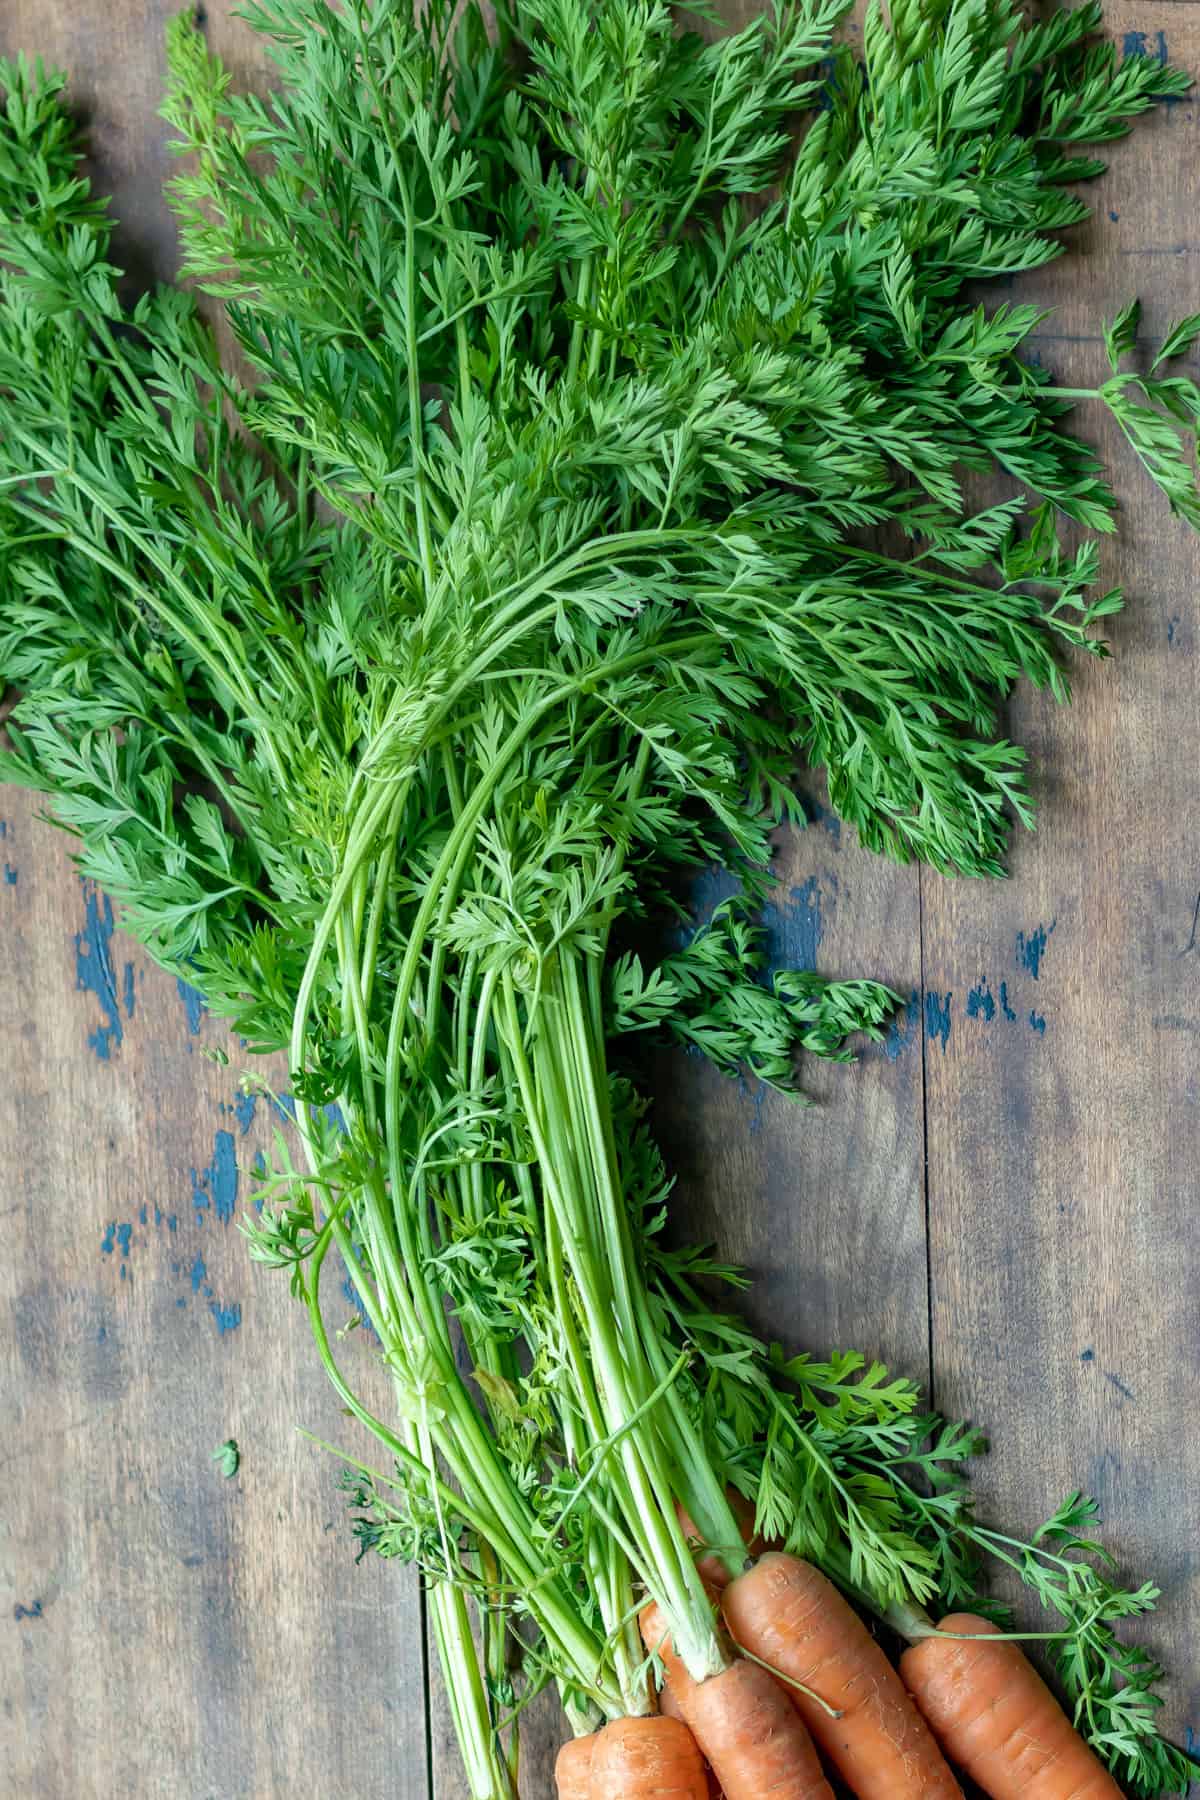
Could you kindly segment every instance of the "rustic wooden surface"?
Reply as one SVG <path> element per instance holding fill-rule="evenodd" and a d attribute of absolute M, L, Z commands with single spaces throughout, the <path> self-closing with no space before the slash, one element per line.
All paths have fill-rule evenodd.
<path fill-rule="evenodd" d="M 1074 1484 L 1099 1493 L 1118 1549 L 1169 1591 L 1147 1634 L 1172 1669 L 1166 1726 L 1183 1741 L 1200 1728 L 1200 1436 L 1194 1428 L 1200 1250 L 1192 1218 L 1200 1153 L 1200 866 L 1191 813 L 1200 693 L 1200 550 L 1106 437 L 1117 464 L 1124 533 L 1106 560 L 1133 602 L 1112 631 L 1117 660 L 1080 671 L 1072 712 L 1025 694 L 1014 705 L 1015 728 L 1033 751 L 1043 831 L 1017 844 L 1006 884 L 955 884 L 869 859 L 816 805 L 811 830 L 783 844 L 774 928 L 780 961 L 882 976 L 911 998 L 888 1042 L 854 1069 L 812 1071 L 807 1113 L 675 1057 L 659 1065 L 660 1114 L 690 1231 L 712 1231 L 757 1273 L 749 1308 L 760 1326 L 798 1345 L 860 1344 L 933 1381 L 937 1402 L 987 1424 L 995 1446 L 977 1481 L 997 1515 L 1030 1526 Z M 405 1577 L 352 1560 L 333 1469 L 292 1428 L 336 1436 L 343 1427 L 282 1282 L 250 1267 L 231 1223 L 270 1110 L 240 1108 L 235 1076 L 202 1054 L 223 1035 L 113 927 L 103 897 L 82 886 L 30 795 L 0 789 L 0 1156 L 3 1160 L 0 1364 L 0 1791 L 39 1800 L 261 1800 L 291 1792 L 393 1800 L 462 1800 L 443 1704 L 421 1705 L 426 1658 L 419 1601 Z M 1076 255 L 1022 286 L 1059 307 L 1038 348 L 1065 383 L 1098 370 L 1100 318 L 1135 291 L 1146 300 L 1146 336 L 1200 303 L 1195 108 L 1171 105 L 1118 151 Z M 168 165 L 158 121 L 163 0 L 2 0 L 0 52 L 39 51 L 71 68 L 74 96 L 90 117 L 99 185 L 116 194 L 124 256 L 136 279 L 170 273 L 176 244 L 160 193 Z M 1118 40 L 1200 69 L 1200 7 L 1180 0 L 1126 0 L 1110 14 Z M 556 1724 L 548 1708 L 529 1734 L 529 1800 L 548 1800 Z M 245 66 L 247 43 L 223 1 L 208 8 L 213 42 Z M 229 1435 L 244 1449 L 238 1477 L 225 1482 L 208 1453 Z"/>

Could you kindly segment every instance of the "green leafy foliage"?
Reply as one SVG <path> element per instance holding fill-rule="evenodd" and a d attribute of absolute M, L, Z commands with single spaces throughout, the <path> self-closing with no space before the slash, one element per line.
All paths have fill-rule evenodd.
<path fill-rule="evenodd" d="M 349 1464 L 358 1543 L 423 1569 L 474 1788 L 513 1791 L 504 1731 L 528 1696 L 554 1678 L 576 1728 L 644 1703 L 636 1598 L 652 1594 L 697 1676 L 724 1655 L 673 1495 L 727 1561 L 742 1555 L 725 1483 L 754 1498 L 760 1527 L 821 1562 L 867 1606 L 973 1598 L 988 1560 L 1010 1561 L 1061 1624 L 1060 1671 L 1090 1736 L 1139 1793 L 1178 1771 L 1151 1728 L 1155 1670 L 1115 1634 L 1154 1597 L 1102 1577 L 1072 1514 L 1028 1546 L 977 1525 L 962 1474 L 977 1434 L 922 1412 L 916 1387 L 853 1353 L 797 1357 L 758 1342 L 711 1291 L 737 1273 L 667 1234 L 668 1179 L 631 1081 L 608 1067 L 649 1031 L 792 1093 L 799 1052 L 844 1058 L 855 1034 L 877 1038 L 895 998 L 878 984 L 768 968 L 756 911 L 771 888 L 772 830 L 799 817 L 797 765 L 823 771 L 832 805 L 871 849 L 970 876 L 999 873 L 1012 821 L 1032 822 L 1023 751 L 1003 734 L 1003 702 L 1022 678 L 1066 700 L 1069 653 L 1102 654 L 1095 630 L 1121 597 L 1094 589 L 1114 502 L 1096 455 L 1063 427 L 1076 399 L 1023 359 L 1037 310 L 977 303 L 980 279 L 1015 276 L 1058 255 L 1100 162 L 1079 152 L 1186 85 L 1179 73 L 1094 43 L 1095 6 L 1028 24 L 1007 0 L 904 0 L 868 11 L 859 58 L 836 39 L 840 0 L 780 0 L 737 34 L 684 31 L 660 0 L 526 0 L 497 7 L 494 32 L 473 0 L 257 0 L 246 9 L 278 68 L 272 95 L 239 96 L 189 19 L 171 27 L 168 115 L 182 162 L 172 190 L 191 284 L 226 304 L 243 372 L 223 368 L 190 290 L 166 288 L 126 303 L 55 75 L 0 64 L 0 683 L 16 691 L 0 775 L 34 786 L 155 958 L 196 984 L 253 1051 L 288 1053 L 299 1143 L 280 1132 L 245 1231 L 253 1258 L 286 1271 L 344 1407 L 384 1446 L 389 1474 Z M 1142 375 L 1132 309 L 1109 328 L 1112 375 L 1097 392 L 1176 511 L 1198 521 L 1186 444 L 1200 415 L 1195 385 L 1163 368 L 1195 343 L 1196 319 L 1181 321 Z M 657 961 L 610 949 L 614 928 L 676 916 L 680 875 L 719 861 L 742 896 Z M 323 1318 L 322 1273 L 340 1254 L 395 1402 L 386 1419 L 352 1387 Z M 976 511 L 968 479 L 999 471 L 1013 497 Z M 467 1627 L 468 1597 L 482 1628 L 482 1672 Z"/>

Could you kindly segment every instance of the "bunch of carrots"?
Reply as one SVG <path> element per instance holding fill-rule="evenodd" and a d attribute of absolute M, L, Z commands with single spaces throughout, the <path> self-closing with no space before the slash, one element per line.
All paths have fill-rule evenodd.
<path fill-rule="evenodd" d="M 830 1795 L 822 1761 L 865 1800 L 955 1794 L 954 1762 L 997 1799 L 1076 1800 L 1119 1792 L 1099 1756 L 1143 1797 L 1185 1781 L 1186 1760 L 1154 1731 L 1157 1668 L 1118 1632 L 1158 1596 L 1111 1580 L 1078 1495 L 1028 1544 L 976 1521 L 961 1470 L 979 1436 L 921 1411 L 919 1389 L 854 1352 L 785 1358 L 712 1299 L 713 1257 L 660 1239 L 671 1184 L 630 1073 L 630 1041 L 649 1033 L 794 1091 L 798 1051 L 841 1056 L 852 1033 L 879 1034 L 895 998 L 873 983 L 768 968 L 756 915 L 771 886 L 772 831 L 798 816 L 797 763 L 824 771 L 832 806 L 868 847 L 971 876 L 1000 872 L 1011 818 L 1032 819 L 1020 750 L 1001 736 L 1001 703 L 1021 678 L 1067 698 L 1062 652 L 1101 653 L 1098 546 L 1063 547 L 1055 516 L 1104 532 L 1115 505 L 1097 460 L 1062 424 L 1079 395 L 1020 358 L 1037 309 L 975 304 L 978 278 L 1039 266 L 1087 210 L 1073 186 L 1102 165 L 1074 154 L 1188 85 L 1179 72 L 1093 44 L 1095 5 L 1031 25 L 1009 0 L 901 0 L 867 11 L 860 58 L 831 42 L 846 0 L 787 0 L 718 42 L 682 30 L 663 0 L 510 0 L 491 16 L 454 0 L 253 0 L 249 12 L 279 70 L 276 93 L 240 97 L 191 20 L 171 30 L 168 116 L 184 163 L 173 190 L 187 273 L 226 305 L 244 372 L 227 368 L 186 289 L 126 298 L 55 76 L 0 65 L 0 688 L 17 690 L 0 775 L 35 787 L 154 958 L 196 985 L 251 1052 L 287 1053 L 301 1159 L 281 1135 L 245 1229 L 255 1258 L 286 1273 L 343 1407 L 375 1438 L 378 1469 L 345 1452 L 361 1544 L 420 1569 L 472 1800 L 516 1800 L 522 1707 L 554 1685 L 575 1738 L 558 1765 L 563 1800 L 705 1800 Z M 1200 524 L 1190 453 L 1200 387 L 1163 367 L 1200 341 L 1200 315 L 1169 332 L 1150 371 L 1122 367 L 1137 330 L 1131 308 L 1108 331 L 1112 378 L 1097 392 L 1174 508 Z M 985 1568 L 1000 1564 L 1038 1593 L 1085 1746 L 1018 1649 L 986 1620 Z M 321 1294 L 339 1255 L 390 1385 L 386 1416 L 349 1379 Z M 669 954 L 645 925 L 678 919 L 680 880 L 718 861 L 737 892 Z M 1031 492 L 973 512 L 959 474 L 996 465 Z M 896 1672 L 853 1609 L 861 1603 L 912 1642 Z"/>
<path fill-rule="evenodd" d="M 950 1765 L 956 1763 L 991 1800 L 1119 1800 L 1121 1789 L 1070 1721 L 1018 1644 L 976 1613 L 950 1613 L 935 1627 L 912 1608 L 902 1623 L 913 1640 L 896 1667 L 841 1592 L 814 1565 L 777 1550 L 760 1550 L 747 1571 L 733 1578 L 715 1555 L 704 1555 L 700 1564 L 732 1651 L 728 1669 L 702 1683 L 693 1680 L 676 1654 L 661 1610 L 651 1602 L 639 1615 L 643 1641 L 661 1676 L 658 1715 L 623 1719 L 563 1747 L 556 1768 L 560 1800 L 834 1800 L 827 1766 L 858 1800 L 945 1800 L 963 1793 Z"/>

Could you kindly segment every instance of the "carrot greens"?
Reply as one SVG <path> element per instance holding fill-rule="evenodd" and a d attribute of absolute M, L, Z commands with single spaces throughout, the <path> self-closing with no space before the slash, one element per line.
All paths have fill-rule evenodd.
<path fill-rule="evenodd" d="M 1141 1794 L 1183 1778 L 1184 1761 L 1153 1733 L 1154 1671 L 1104 1633 L 1152 1596 L 1097 1589 L 1072 1538 L 1057 1561 L 977 1525 L 960 1472 L 978 1437 L 923 1413 L 915 1386 L 848 1352 L 819 1361 L 763 1346 L 712 1297 L 718 1262 L 662 1234 L 670 1186 L 637 1090 L 637 1042 L 654 1033 L 794 1093 L 798 1052 L 843 1057 L 854 1034 L 880 1035 L 896 998 L 875 983 L 768 969 L 759 918 L 777 824 L 798 821 L 797 766 L 824 772 L 832 805 L 871 849 L 965 875 L 999 874 L 1012 821 L 1033 822 L 1023 751 L 1003 734 L 1001 704 L 1021 678 L 1067 699 L 1066 653 L 1104 654 L 1095 628 L 1121 601 L 1095 584 L 1115 505 L 1096 455 L 1063 426 L 1077 400 L 1022 356 L 1042 316 L 1019 300 L 980 306 L 976 284 L 1046 263 L 1087 210 L 1076 185 L 1103 166 L 1083 151 L 1188 84 L 1180 73 L 1094 42 L 1095 5 L 1029 25 L 1007 0 L 904 0 L 868 11 L 859 55 L 837 37 L 843 0 L 782 0 L 734 35 L 700 34 L 655 0 L 520 0 L 486 22 L 474 0 L 250 0 L 279 82 L 271 96 L 239 96 L 189 18 L 171 27 L 168 117 L 182 161 L 172 191 L 191 283 L 224 304 L 240 366 L 225 366 L 188 287 L 127 298 L 55 76 L 20 61 L 0 68 L 0 684 L 16 690 L 0 775 L 35 787 L 154 958 L 198 987 L 254 1052 L 287 1054 L 299 1140 L 281 1135 L 245 1230 L 254 1259 L 286 1271 L 341 1402 L 378 1441 L 374 1463 L 341 1454 L 359 1544 L 422 1568 L 473 1800 L 517 1793 L 521 1706 L 555 1682 L 575 1731 L 651 1709 L 636 1608 L 649 1595 L 695 1681 L 726 1666 L 694 1538 L 738 1571 L 747 1558 L 729 1490 L 752 1498 L 760 1526 L 882 1613 L 975 1592 L 981 1559 L 1011 1562 L 1062 1620 L 1061 1677 L 1093 1741 Z M 1114 375 L 1097 392 L 1176 511 L 1198 516 L 1188 454 L 1200 393 L 1182 374 L 1120 372 L 1136 323 L 1127 312 L 1110 329 Z M 331 1254 L 344 1260 L 395 1396 L 385 1419 L 353 1389 L 325 1319 L 321 1281 Z M 717 861 L 737 891 L 707 923 L 652 954 L 689 874 Z M 1013 496 L 976 510 L 964 478 L 998 469 Z M 1162 355 L 1187 351 L 1196 321 L 1182 322 Z"/>

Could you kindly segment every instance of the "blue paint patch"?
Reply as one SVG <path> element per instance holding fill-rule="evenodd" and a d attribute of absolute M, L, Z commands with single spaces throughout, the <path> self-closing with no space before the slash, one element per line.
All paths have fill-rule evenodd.
<path fill-rule="evenodd" d="M 884 1053 L 890 1061 L 895 1061 L 912 1042 L 916 1031 L 920 1014 L 920 1003 L 917 991 L 913 990 L 901 1011 L 892 1017 L 883 1045 Z"/>
<path fill-rule="evenodd" d="M 209 1309 L 216 1323 L 219 1334 L 223 1336 L 228 1332 L 239 1328 L 242 1320 L 242 1311 L 240 1303 L 234 1303 L 227 1307 L 214 1300 L 209 1303 Z"/>
<path fill-rule="evenodd" d="M 818 825 L 825 830 L 835 845 L 840 846 L 843 822 L 839 815 L 823 806 L 820 802 L 804 793 L 800 798 L 807 823 L 811 825 Z"/>
<path fill-rule="evenodd" d="M 1111 1384 L 1122 1398 L 1131 1402 L 1135 1401 L 1135 1396 L 1133 1392 L 1121 1379 L 1116 1372 L 1104 1371 L 1105 1380 Z"/>
<path fill-rule="evenodd" d="M 1161 66 L 1165 66 L 1168 60 L 1168 51 L 1166 35 L 1161 29 L 1152 36 L 1142 31 L 1134 30 L 1125 32 L 1122 42 L 1123 58 L 1138 57 L 1147 57 L 1156 62 Z"/>
<path fill-rule="evenodd" d="M 1119 218 L 1119 212 L 1112 210 L 1110 210 L 1108 215 L 1111 222 L 1118 222 Z"/>
<path fill-rule="evenodd" d="M 1029 1020 L 1031 1028 L 1040 1035 L 1044 1036 L 1046 1029 L 1046 1020 L 1044 1016 L 1039 1014 L 1035 1011 L 1031 1010 Z"/>
<path fill-rule="evenodd" d="M 250 1093 L 240 1094 L 233 1104 L 233 1110 L 236 1116 L 243 1136 L 247 1133 L 254 1121 L 257 1103 L 257 1095 Z"/>
<path fill-rule="evenodd" d="M 273 1094 L 269 1096 L 272 1106 L 283 1122 L 294 1125 L 297 1117 L 295 1096 L 290 1093 L 284 1093 L 278 1096 Z M 696 1048 L 694 1045 L 688 1048 Z"/>
<path fill-rule="evenodd" d="M 943 998 L 936 993 L 930 992 L 925 996 L 925 1025 L 927 1037 L 931 1040 L 940 1040 L 942 1049 L 946 1050 L 951 1029 L 951 1013 L 952 993 L 947 992 Z"/>
<path fill-rule="evenodd" d="M 122 1223 L 117 1226 L 116 1233 L 117 1242 L 121 1256 L 128 1258 L 130 1252 L 132 1236 L 132 1223 Z"/>
<path fill-rule="evenodd" d="M 1016 943 L 1016 955 L 1018 964 L 1023 966 L 1037 981 L 1040 977 L 1040 967 L 1046 951 L 1049 936 L 1053 934 L 1057 923 L 1055 918 L 1048 927 L 1040 923 L 1028 937 L 1022 932 L 1018 932 Z"/>
<path fill-rule="evenodd" d="M 739 1074 L 737 1078 L 738 1091 L 750 1114 L 749 1130 L 752 1135 L 760 1134 L 764 1126 L 763 1111 L 766 1095 L 768 1091 L 764 1083 L 745 1074 Z"/>
<path fill-rule="evenodd" d="M 13 887 L 17 885 L 19 877 L 19 871 L 10 864 L 5 862 L 3 872 L 5 882 L 8 886 Z"/>
<path fill-rule="evenodd" d="M 201 1287 L 207 1278 L 207 1269 L 202 1255 L 197 1253 L 190 1272 L 190 1278 L 193 1295 L 199 1293 Z"/>
<path fill-rule="evenodd" d="M 194 1167 L 191 1171 L 192 1196 L 198 1222 L 205 1210 L 211 1205 L 221 1223 L 227 1224 L 232 1220 L 236 1207 L 238 1191 L 238 1174 L 234 1135 L 224 1129 L 215 1133 L 213 1158 L 204 1171 L 198 1173 Z"/>
<path fill-rule="evenodd" d="M 1080 1362 L 1086 1364 L 1090 1364 L 1094 1362 L 1095 1358 L 1095 1350 L 1089 1347 L 1084 1349 L 1080 1355 Z"/>
<path fill-rule="evenodd" d="M 177 978 L 177 990 L 184 1007 L 189 1034 L 194 1036 L 199 1034 L 202 1019 L 207 1010 L 203 996 L 199 991 L 181 978 Z"/>
<path fill-rule="evenodd" d="M 34 1620 L 41 1619 L 44 1615 L 44 1604 L 42 1600 L 36 1599 L 27 1607 L 19 1603 L 14 1606 L 13 1613 L 14 1620 L 18 1622 L 27 1619 Z"/>
<path fill-rule="evenodd" d="M 131 961 L 127 961 L 124 970 L 124 1005 L 127 1018 L 132 1019 L 134 1015 L 136 999 L 136 978 L 134 965 Z"/>
<path fill-rule="evenodd" d="M 981 1018 L 985 1023 L 989 1023 L 994 1019 L 996 1011 L 996 1002 L 990 991 L 987 981 L 983 980 L 978 986 L 970 990 L 967 1000 L 967 1018 Z"/>
<path fill-rule="evenodd" d="M 124 1039 L 111 948 L 114 925 L 112 902 L 107 896 L 101 896 L 94 883 L 85 879 L 83 883 L 85 898 L 85 920 L 83 928 L 75 937 L 77 990 L 94 992 L 108 1023 L 88 1034 L 88 1043 L 99 1059 L 108 1061 L 113 1044 L 119 1047 Z"/>
<path fill-rule="evenodd" d="M 824 931 L 823 904 L 836 905 L 830 893 L 824 892 L 817 877 L 812 875 L 803 883 L 791 888 L 787 901 L 782 905 L 768 904 L 763 911 L 763 921 L 768 937 L 768 970 L 782 969 L 808 971 L 814 970 Z M 829 887 L 836 891 L 836 878 L 829 877 Z"/>
<path fill-rule="evenodd" d="M 719 905 L 741 891 L 740 883 L 730 871 L 716 864 L 712 864 L 697 872 L 691 884 L 688 896 L 688 910 L 697 926 L 708 922 Z"/>
<path fill-rule="evenodd" d="M 148 1222 L 148 1209 L 146 1203 L 140 1207 L 139 1216 L 139 1221 L 144 1227 Z"/>
<path fill-rule="evenodd" d="M 1005 1018 L 1010 1022 L 1016 1021 L 1016 1014 L 1010 1005 L 1007 989 L 1007 983 L 1003 980 L 1000 984 L 999 993 L 1001 1008 Z"/>
<path fill-rule="evenodd" d="M 6 820 L 0 818 L 0 841 L 6 840 L 8 833 L 8 826 Z"/>
<path fill-rule="evenodd" d="M 186 1307 L 187 1302 L 185 1297 L 181 1297 L 176 1300 L 175 1304 L 178 1309 L 182 1309 Z"/>
<path fill-rule="evenodd" d="M 116 1223 L 112 1222 L 108 1226 L 101 1241 L 101 1254 L 112 1254 L 115 1246 Z"/>

